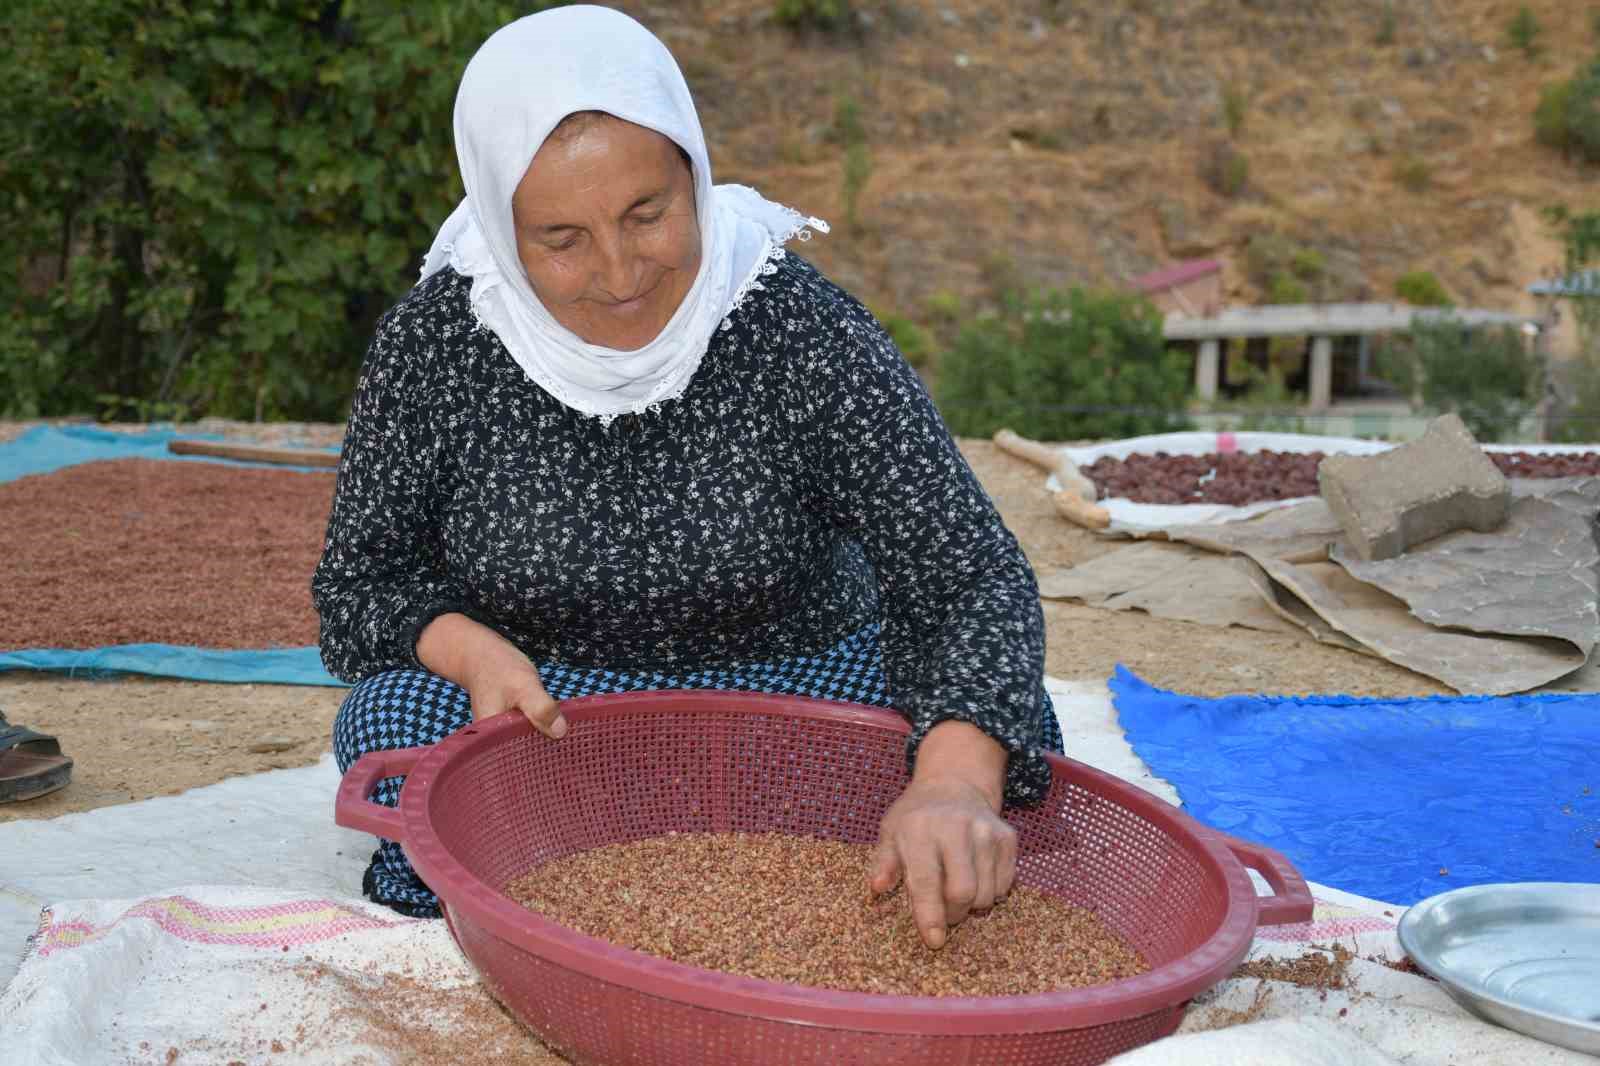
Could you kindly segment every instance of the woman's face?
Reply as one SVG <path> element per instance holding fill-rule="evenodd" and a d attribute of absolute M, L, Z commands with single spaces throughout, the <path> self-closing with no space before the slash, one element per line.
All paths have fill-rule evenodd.
<path fill-rule="evenodd" d="M 651 342 L 668 323 L 696 279 L 701 250 L 692 172 L 672 140 L 627 121 L 604 116 L 582 121 L 571 131 L 558 131 L 541 146 L 511 198 L 518 253 L 535 294 L 556 320 L 588 343 L 619 350 L 635 350 Z"/>

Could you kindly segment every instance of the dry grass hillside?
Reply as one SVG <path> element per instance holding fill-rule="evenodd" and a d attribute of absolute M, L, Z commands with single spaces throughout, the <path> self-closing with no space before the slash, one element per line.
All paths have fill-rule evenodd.
<path fill-rule="evenodd" d="M 1541 85 L 1568 76 L 1600 47 L 1595 13 L 1584 0 L 1529 0 L 1543 31 L 1532 59 L 1509 45 L 1506 27 L 1522 3 L 1505 0 L 1019 0 L 855 0 L 856 28 L 842 33 L 796 32 L 773 19 L 777 0 L 686 0 L 623 5 L 669 42 L 697 95 L 719 180 L 744 182 L 835 223 L 834 234 L 812 243 L 806 254 L 877 309 L 923 319 L 931 296 L 981 294 L 996 270 L 1013 269 L 1034 284 L 1115 283 L 1179 257 L 1218 256 L 1226 260 L 1229 297 L 1247 303 L 1261 298 L 1261 275 L 1247 266 L 1271 249 L 1315 249 L 1324 268 L 1310 295 L 1322 299 L 1391 299 L 1398 275 L 1431 269 L 1459 303 L 1531 309 L 1523 287 L 1559 263 L 1560 251 L 1537 214 L 1547 204 L 1600 207 L 1600 169 L 1583 167 L 1534 142 L 1532 116 Z M 856 103 L 872 165 L 851 226 L 845 225 L 845 154 L 834 129 L 839 100 Z"/>

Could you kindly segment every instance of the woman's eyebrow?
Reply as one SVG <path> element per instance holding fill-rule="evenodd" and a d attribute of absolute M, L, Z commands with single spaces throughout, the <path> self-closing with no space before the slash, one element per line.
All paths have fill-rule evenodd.
<path fill-rule="evenodd" d="M 671 190 L 664 187 L 643 195 L 633 202 L 623 214 L 628 213 L 666 197 Z"/>
<path fill-rule="evenodd" d="M 625 215 L 643 207 L 651 205 L 667 196 L 670 192 L 670 188 L 661 188 L 645 194 L 634 201 L 623 213 Z M 535 232 L 542 236 L 553 236 L 563 232 L 579 230 L 585 228 L 579 224 L 573 223 L 551 223 L 535 227 Z"/>

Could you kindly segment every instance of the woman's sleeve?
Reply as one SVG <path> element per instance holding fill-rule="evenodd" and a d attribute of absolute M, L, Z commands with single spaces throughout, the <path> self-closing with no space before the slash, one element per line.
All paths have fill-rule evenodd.
<path fill-rule="evenodd" d="M 465 592 L 447 571 L 438 525 L 440 440 L 428 414 L 425 357 L 440 331 L 429 326 L 427 305 L 400 306 L 381 319 L 363 365 L 348 422 L 322 554 L 312 579 L 312 598 L 320 618 L 320 651 L 329 672 L 348 682 L 388 670 L 420 666 L 414 649 L 421 630 L 438 614 L 466 610 Z"/>
<path fill-rule="evenodd" d="M 913 724 L 908 757 L 932 727 L 951 718 L 973 724 L 1004 746 L 1009 754 L 1006 785 L 1007 803 L 1036 802 L 1048 788 L 1050 771 L 1042 756 L 1044 626 L 1035 577 L 1020 548 L 956 446 L 919 378 L 872 315 L 842 292 L 822 283 L 834 296 L 803 361 L 809 410 L 806 449 L 812 459 L 818 495 L 834 522 L 860 542 L 877 573 L 883 619 L 881 640 L 893 703 Z"/>

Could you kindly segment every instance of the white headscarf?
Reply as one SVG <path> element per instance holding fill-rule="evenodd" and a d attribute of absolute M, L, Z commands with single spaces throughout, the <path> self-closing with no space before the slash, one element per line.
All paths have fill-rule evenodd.
<path fill-rule="evenodd" d="M 421 269 L 424 278 L 448 265 L 471 280 L 471 303 L 478 320 L 495 333 L 531 379 L 569 408 L 608 420 L 618 414 L 639 412 L 683 393 L 719 325 L 752 287 L 785 242 L 812 227 L 827 233 L 826 223 L 767 200 L 743 185 L 713 186 L 704 137 L 688 87 L 667 48 L 642 25 L 620 12 L 597 6 L 577 5 L 543 11 L 512 22 L 492 35 L 468 63 L 457 94 L 454 117 L 455 143 L 466 196 L 439 230 Z M 701 241 L 701 264 L 693 284 L 662 333 L 642 348 L 627 352 L 589 344 L 558 323 L 535 296 L 516 251 L 511 196 L 549 132 L 568 114 L 597 110 L 661 133 L 685 151 L 691 160 Z"/>

